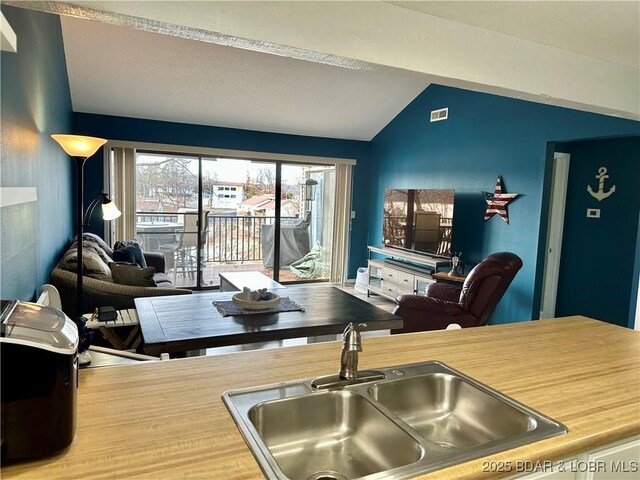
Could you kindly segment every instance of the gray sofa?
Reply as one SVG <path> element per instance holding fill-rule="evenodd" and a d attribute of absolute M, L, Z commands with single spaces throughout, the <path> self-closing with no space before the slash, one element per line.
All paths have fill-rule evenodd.
<path fill-rule="evenodd" d="M 72 243 L 50 275 L 51 282 L 59 291 L 61 298 L 63 311 L 72 318 L 82 313 L 93 312 L 97 306 L 112 306 L 118 309 L 135 308 L 134 299 L 140 297 L 191 294 L 191 290 L 175 288 L 173 284 L 165 274 L 165 267 L 164 254 L 157 252 L 143 252 L 148 266 L 153 266 L 156 271 L 154 277 L 157 287 L 146 287 L 125 285 L 90 277 L 85 274 L 83 278 L 83 312 L 77 312 L 76 304 L 77 292 L 77 275 L 75 271 L 65 270 L 62 266 L 64 258 L 76 249 L 75 243 Z M 87 233 L 83 235 L 84 246 L 88 242 L 97 243 L 111 260 L 113 256 L 113 250 L 97 235 Z M 83 250 L 83 255 L 87 250 L 86 246 Z"/>

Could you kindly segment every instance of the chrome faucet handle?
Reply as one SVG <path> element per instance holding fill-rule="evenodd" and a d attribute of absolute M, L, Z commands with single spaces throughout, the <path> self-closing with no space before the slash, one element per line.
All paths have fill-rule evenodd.
<path fill-rule="evenodd" d="M 360 332 L 362 329 L 367 327 L 367 325 L 363 323 L 357 324 L 357 326 L 353 323 L 349 323 L 345 329 L 343 333 L 343 350 L 350 351 L 355 351 L 359 352 L 362 351 L 362 344 Z"/>

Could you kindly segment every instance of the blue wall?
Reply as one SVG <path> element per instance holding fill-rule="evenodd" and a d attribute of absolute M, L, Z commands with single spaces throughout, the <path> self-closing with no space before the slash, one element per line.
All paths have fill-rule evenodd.
<path fill-rule="evenodd" d="M 202 147 L 303 155 L 350 158 L 358 160 L 354 172 L 354 185 L 353 208 L 357 213 L 352 225 L 350 276 L 355 276 L 355 270 L 362 258 L 366 258 L 366 233 L 368 229 L 368 193 L 370 182 L 369 142 L 270 133 L 226 128 L 91 114 L 73 113 L 73 131 L 77 134 L 98 136 L 112 140 L 131 141 Z M 87 162 L 85 169 L 85 203 L 99 195 L 103 183 L 103 167 L 101 162 L 92 159 Z M 102 227 L 94 217 L 91 229 L 97 232 L 102 232 Z"/>
<path fill-rule="evenodd" d="M 491 323 L 502 323 L 537 318 L 539 310 L 538 302 L 542 265 L 538 264 L 538 248 L 546 239 L 546 229 L 541 229 L 543 198 L 548 195 L 545 186 L 548 158 L 548 142 L 640 133 L 640 123 L 567 109 L 436 85 L 431 85 L 410 104 L 371 141 L 373 177 L 377 179 L 370 196 L 371 214 L 368 242 L 374 244 L 381 244 L 383 192 L 385 188 L 452 188 L 456 190 L 453 248 L 462 252 L 465 261 L 478 262 L 488 254 L 498 251 L 512 251 L 523 259 L 524 265 L 493 315 Z M 493 191 L 498 174 L 503 176 L 503 189 L 521 195 L 508 206 L 510 225 L 496 216 L 484 223 L 483 218 L 486 205 L 480 191 Z M 429 111 L 449 106 L 449 120 L 429 123 Z"/>
<path fill-rule="evenodd" d="M 603 320 L 623 326 L 628 326 L 630 308 L 635 305 L 635 297 L 631 299 L 638 233 L 638 217 L 640 213 L 640 196 L 637 191 L 640 184 L 640 136 L 613 139 L 577 142 L 557 146 L 557 150 L 571 154 L 570 164 L 556 309 L 556 316 L 565 316 L 579 314 Z M 601 167 L 606 167 L 609 177 L 604 184 L 605 192 L 615 185 L 615 192 L 605 199 L 598 201 L 587 192 L 586 186 L 590 185 L 594 190 L 598 191 L 598 181 L 595 177 Z M 600 209 L 600 218 L 587 218 L 586 211 L 590 208 Z"/>
<path fill-rule="evenodd" d="M 639 213 L 636 246 L 633 277 L 633 281 L 631 291 L 631 301 L 629 315 L 628 326 L 631 328 L 635 328 L 635 318 L 636 310 L 638 307 L 638 290 L 640 287 L 640 220 L 640 211 Z M 640 329 L 640 324 L 638 326 Z"/>
<path fill-rule="evenodd" d="M 71 129 L 71 101 L 59 17 L 52 15 L 4 6 L 2 11 L 18 37 L 18 53 L 1 52 L 1 164 L 2 174 L 0 182 L 2 187 L 37 187 L 37 201 L 0 209 L 0 296 L 5 299 L 33 300 L 41 285 L 48 282 L 50 273 L 73 234 L 73 162 L 49 136 L 53 133 L 69 133 Z"/>

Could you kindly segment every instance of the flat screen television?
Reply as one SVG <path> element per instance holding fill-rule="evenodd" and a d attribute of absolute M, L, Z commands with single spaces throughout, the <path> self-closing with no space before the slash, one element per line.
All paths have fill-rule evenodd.
<path fill-rule="evenodd" d="M 386 189 L 384 199 L 383 230 L 383 244 L 388 247 L 400 248 L 426 254 L 448 258 L 451 247 L 451 236 L 453 223 L 454 205 L 454 189 Z"/>

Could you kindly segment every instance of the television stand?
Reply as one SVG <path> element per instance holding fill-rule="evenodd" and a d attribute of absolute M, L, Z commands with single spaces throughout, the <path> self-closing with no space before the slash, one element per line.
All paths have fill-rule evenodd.
<path fill-rule="evenodd" d="M 369 281 L 367 287 L 367 296 L 373 293 L 395 301 L 397 296 L 405 294 L 413 294 L 424 295 L 427 285 L 436 281 L 431 277 L 440 267 L 449 265 L 449 259 L 435 257 L 383 246 L 368 246 L 368 258 Z M 390 258 L 384 259 L 371 259 L 371 253 L 380 254 Z"/>
<path fill-rule="evenodd" d="M 407 268 L 418 271 L 426 275 L 431 275 L 435 274 L 435 269 L 430 267 L 418 266 L 414 264 L 411 264 L 405 261 L 398 260 L 392 259 L 384 259 L 383 261 L 385 265 L 400 267 Z"/>

